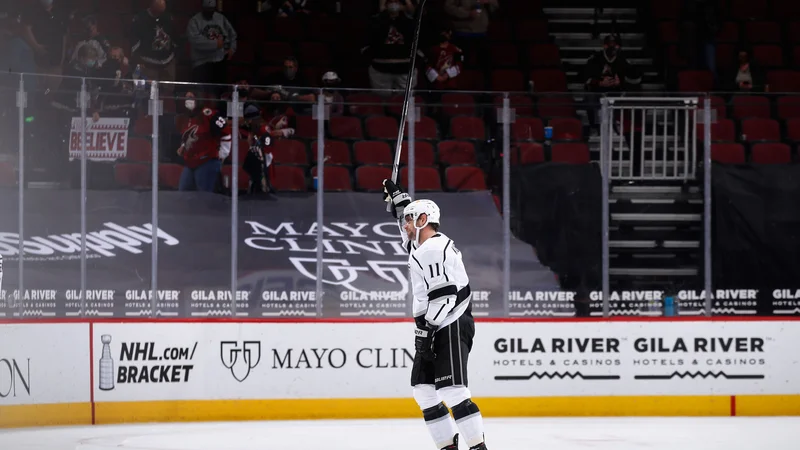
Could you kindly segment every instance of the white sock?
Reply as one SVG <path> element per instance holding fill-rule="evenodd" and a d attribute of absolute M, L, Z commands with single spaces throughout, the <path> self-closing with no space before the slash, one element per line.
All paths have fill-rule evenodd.
<path fill-rule="evenodd" d="M 437 448 L 441 449 L 453 444 L 454 437 L 458 432 L 456 425 L 447 408 L 442 403 L 436 406 L 423 411 L 425 422 L 429 432 Z"/>

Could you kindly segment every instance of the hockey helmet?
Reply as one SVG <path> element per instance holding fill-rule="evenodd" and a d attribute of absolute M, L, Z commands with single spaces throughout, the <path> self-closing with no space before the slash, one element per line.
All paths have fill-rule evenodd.
<path fill-rule="evenodd" d="M 439 208 L 434 201 L 424 199 L 416 200 L 412 202 L 404 208 L 403 215 L 404 217 L 410 215 L 412 216 L 412 220 L 416 228 L 416 223 L 421 214 L 426 214 L 427 218 L 425 225 L 432 223 L 440 224 L 440 219 L 441 213 Z"/>

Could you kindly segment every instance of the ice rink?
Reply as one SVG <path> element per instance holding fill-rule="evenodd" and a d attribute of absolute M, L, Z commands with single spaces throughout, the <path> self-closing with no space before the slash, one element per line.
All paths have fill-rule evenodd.
<path fill-rule="evenodd" d="M 123 449 L 152 450 L 233 450 L 256 449 L 283 450 L 416 450 L 435 449 L 421 420 L 362 420 L 356 421 L 233 422 L 218 423 L 124 425 L 0 430 L 0 450 L 80 450 Z M 800 448 L 800 418 L 606 418 L 486 419 L 487 446 L 491 450 L 588 450 L 628 450 L 633 449 L 666 450 L 793 450 Z"/>

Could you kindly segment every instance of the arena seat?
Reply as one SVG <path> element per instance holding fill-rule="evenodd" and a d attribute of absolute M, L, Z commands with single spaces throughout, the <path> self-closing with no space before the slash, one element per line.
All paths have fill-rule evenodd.
<path fill-rule="evenodd" d="M 732 104 L 732 115 L 734 119 L 757 118 L 771 118 L 771 111 L 769 99 L 763 96 L 747 95 L 738 95 L 733 97 Z"/>
<path fill-rule="evenodd" d="M 391 178 L 392 171 L 391 167 L 383 166 L 364 165 L 357 168 L 356 171 L 356 188 L 361 191 L 375 192 L 383 190 L 383 180 Z"/>
<path fill-rule="evenodd" d="M 751 149 L 751 162 L 757 164 L 787 164 L 791 162 L 791 149 L 788 144 L 780 143 L 760 143 L 754 145 Z"/>
<path fill-rule="evenodd" d="M 419 117 L 419 121 L 414 124 L 415 139 L 422 139 L 435 140 L 439 138 L 438 128 L 435 120 L 427 116 Z M 408 138 L 409 132 L 408 123 L 404 129 L 404 137 Z"/>
<path fill-rule="evenodd" d="M 447 165 L 473 165 L 477 164 L 477 158 L 474 145 L 468 141 L 463 141 L 452 140 L 448 141 L 443 141 L 438 144 L 438 155 L 440 163 Z"/>
<path fill-rule="evenodd" d="M 447 188 L 452 191 L 481 191 L 487 189 L 484 172 L 480 168 L 472 166 L 451 166 L 446 169 L 445 173 Z"/>
<path fill-rule="evenodd" d="M 291 139 L 277 139 L 272 142 L 272 146 L 267 150 L 271 151 L 273 158 L 273 163 L 278 164 L 283 164 L 308 165 L 308 157 L 304 143 L 300 141 Z"/>
<path fill-rule="evenodd" d="M 222 186 L 226 189 L 231 189 L 233 181 L 233 166 L 229 165 L 222 166 L 220 176 L 221 174 Z M 240 166 L 238 169 L 238 190 L 245 191 L 249 189 L 250 183 L 250 175 Z"/>
<path fill-rule="evenodd" d="M 711 138 L 712 142 L 718 141 L 729 142 L 736 141 L 736 131 L 734 122 L 730 119 L 718 118 L 716 123 L 712 123 L 711 128 Z M 705 138 L 704 124 L 697 123 L 697 138 L 702 142 L 704 142 Z"/>
<path fill-rule="evenodd" d="M 544 162 L 545 160 L 544 150 L 541 144 L 529 142 L 515 142 L 511 148 L 511 152 L 512 164 L 531 164 Z"/>
<path fill-rule="evenodd" d="M 114 166 L 114 177 L 119 187 L 133 189 L 145 189 L 151 187 L 151 167 L 149 164 L 133 163 L 116 163 Z"/>
<path fill-rule="evenodd" d="M 377 115 L 381 116 L 385 114 L 384 107 L 382 103 L 382 98 L 376 94 L 364 93 L 353 93 L 355 94 L 350 94 L 345 97 L 345 105 L 350 114 L 356 116 L 364 116 Z"/>
<path fill-rule="evenodd" d="M 451 117 L 464 115 L 471 116 L 475 114 L 476 110 L 475 100 L 470 94 L 456 93 L 444 93 L 441 98 L 443 114 Z"/>
<path fill-rule="evenodd" d="M 750 44 L 773 43 L 781 43 L 781 27 L 779 23 L 768 21 L 749 21 L 744 24 L 745 38 Z"/>
<path fill-rule="evenodd" d="M 325 191 L 352 191 L 353 189 L 352 179 L 348 168 L 344 166 L 326 165 L 324 167 L 324 177 Z M 318 169 L 315 165 L 311 170 L 311 176 L 314 177 L 317 175 Z"/>
<path fill-rule="evenodd" d="M 741 121 L 741 132 L 743 136 L 743 141 L 747 142 L 764 141 L 780 141 L 781 139 L 780 127 L 778 122 L 772 119 L 760 118 L 753 118 L 749 119 L 745 119 Z"/>
<path fill-rule="evenodd" d="M 435 159 L 435 154 L 433 145 L 430 142 L 415 140 L 414 144 L 415 160 L 415 166 L 433 166 L 436 164 Z M 400 163 L 407 166 L 409 159 L 409 154 L 408 141 L 403 141 L 401 148 Z"/>
<path fill-rule="evenodd" d="M 331 137 L 338 139 L 353 140 L 359 140 L 364 138 L 361 122 L 358 118 L 346 116 L 335 116 L 330 118 L 329 125 L 329 130 Z"/>
<path fill-rule="evenodd" d="M 325 146 L 324 153 L 327 158 L 326 164 L 343 165 L 348 166 L 352 165 L 352 161 L 350 147 L 347 142 L 336 140 L 326 140 L 324 142 Z M 311 146 L 312 154 L 312 160 L 315 164 L 318 160 L 318 141 L 313 141 Z"/>
<path fill-rule="evenodd" d="M 366 118 L 365 122 L 366 132 L 368 139 L 396 139 L 399 130 L 398 125 L 398 121 L 394 117 L 386 116 L 374 116 Z"/>
<path fill-rule="evenodd" d="M 182 165 L 176 164 L 159 164 L 158 169 L 158 175 L 159 189 L 177 190 L 179 187 L 180 178 L 184 168 Z"/>
<path fill-rule="evenodd" d="M 451 118 L 450 131 L 450 136 L 454 139 L 461 139 L 484 140 L 486 137 L 486 133 L 484 123 L 482 119 L 475 117 L 460 116 Z"/>
<path fill-rule="evenodd" d="M 511 139 L 517 141 L 544 141 L 544 126 L 541 119 L 537 117 L 517 117 L 515 122 L 511 124 Z"/>
<path fill-rule="evenodd" d="M 152 163 L 152 148 L 150 139 L 144 138 L 130 137 L 128 141 L 127 154 L 125 159 L 130 162 Z"/>
<path fill-rule="evenodd" d="M 576 118 L 554 118 L 549 120 L 549 126 L 553 128 L 553 140 L 560 141 L 568 140 L 572 141 L 583 140 L 583 126 L 581 121 Z"/>
<path fill-rule="evenodd" d="M 415 175 L 415 191 L 441 191 L 442 189 L 441 178 L 438 170 L 434 167 L 422 166 L 420 165 L 415 168 L 414 177 Z M 410 186 L 409 181 L 409 167 L 404 167 L 400 169 L 399 178 L 402 186 L 406 187 Z"/>
<path fill-rule="evenodd" d="M 743 145 L 736 143 L 711 143 L 711 157 L 713 161 L 722 163 L 733 164 L 745 164 L 745 151 Z"/>
<path fill-rule="evenodd" d="M 794 96 L 785 96 L 777 98 L 777 110 L 778 118 L 782 120 L 793 118 L 800 118 L 800 97 Z"/>
<path fill-rule="evenodd" d="M 298 166 L 284 165 L 273 165 L 273 176 L 270 181 L 273 188 L 279 192 L 301 192 L 309 190 L 303 168 Z"/>
<path fill-rule="evenodd" d="M 393 162 L 392 151 L 388 143 L 384 141 L 358 141 L 354 143 L 354 151 L 355 161 L 357 165 L 387 165 L 391 166 Z"/>
<path fill-rule="evenodd" d="M 587 145 L 583 143 L 557 143 L 552 146 L 551 161 L 556 162 L 576 164 L 585 164 L 590 162 L 590 158 L 589 149 Z"/>

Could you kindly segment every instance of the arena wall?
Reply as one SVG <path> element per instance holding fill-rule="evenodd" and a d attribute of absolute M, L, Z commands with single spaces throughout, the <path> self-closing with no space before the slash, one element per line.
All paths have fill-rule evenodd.
<path fill-rule="evenodd" d="M 118 320 L 25 322 L 0 322 L 0 427 L 176 421 L 244 420 L 343 418 L 409 418 L 421 416 L 412 398 L 408 381 L 413 358 L 413 324 L 406 320 L 343 321 L 339 320 L 245 321 L 215 320 L 122 321 Z M 480 319 L 470 360 L 469 386 L 486 417 L 552 416 L 669 416 L 800 415 L 800 321 L 759 318 L 646 320 L 628 318 L 611 320 L 538 319 Z"/>

